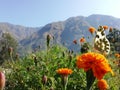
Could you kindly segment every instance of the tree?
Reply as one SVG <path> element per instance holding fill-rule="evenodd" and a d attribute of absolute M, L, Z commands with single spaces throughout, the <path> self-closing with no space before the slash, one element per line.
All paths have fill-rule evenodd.
<path fill-rule="evenodd" d="M 9 60 L 15 55 L 17 48 L 18 44 L 16 40 L 14 39 L 10 33 L 6 32 L 7 33 L 2 33 L 2 35 L 0 37 L 0 64 L 2 64 L 5 60 Z"/>
<path fill-rule="evenodd" d="M 120 53 L 120 30 L 119 30 L 115 28 L 113 28 L 113 30 L 112 28 L 107 36 L 108 40 L 110 41 L 111 47 L 111 51 L 114 51 Z"/>

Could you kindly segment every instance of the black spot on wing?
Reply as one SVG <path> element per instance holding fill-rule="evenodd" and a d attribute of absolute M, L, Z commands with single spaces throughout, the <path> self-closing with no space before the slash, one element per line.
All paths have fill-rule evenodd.
<path fill-rule="evenodd" d="M 106 44 L 106 46 L 109 46 L 109 44 Z"/>
<path fill-rule="evenodd" d="M 104 30 L 103 32 L 102 30 L 101 35 L 104 36 L 105 34 Z"/>
<path fill-rule="evenodd" d="M 102 39 L 98 39 L 100 40 L 101 43 L 102 41 Z"/>
<path fill-rule="evenodd" d="M 101 29 L 98 29 L 98 31 L 101 31 Z"/>
<path fill-rule="evenodd" d="M 96 38 L 99 38 L 99 35 L 96 35 Z"/>

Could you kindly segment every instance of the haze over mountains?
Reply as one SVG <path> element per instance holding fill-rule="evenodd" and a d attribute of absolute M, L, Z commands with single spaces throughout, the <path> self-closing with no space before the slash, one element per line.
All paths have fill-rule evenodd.
<path fill-rule="evenodd" d="M 87 17 L 81 16 L 73 17 L 66 19 L 68 20 L 56 22 L 50 23 L 40 28 L 32 28 L 15 25 L 13 25 L 6 23 L 0 23 L 0 32 L 5 30 L 13 34 L 20 42 L 22 46 L 27 47 L 32 47 L 34 48 L 40 45 L 42 46 L 40 47 L 44 47 L 46 42 L 45 43 L 46 36 L 47 34 L 51 34 L 55 38 L 54 42 L 60 44 L 64 42 L 67 47 L 71 48 L 73 45 L 72 41 L 75 39 L 78 40 L 82 37 L 84 36 L 85 38 L 92 37 L 92 36 L 89 31 L 88 33 L 88 28 L 91 26 L 95 27 L 97 29 L 99 25 L 106 25 L 110 27 L 114 27 L 115 28 L 120 29 L 120 19 L 111 16 L 105 15 L 99 15 L 95 14 Z"/>

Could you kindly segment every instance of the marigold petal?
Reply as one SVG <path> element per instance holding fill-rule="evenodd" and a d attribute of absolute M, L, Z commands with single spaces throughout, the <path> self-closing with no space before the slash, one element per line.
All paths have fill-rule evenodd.
<path fill-rule="evenodd" d="M 73 71 L 71 69 L 65 68 L 61 68 L 55 71 L 57 72 L 57 73 L 61 75 L 67 75 L 72 74 Z"/>

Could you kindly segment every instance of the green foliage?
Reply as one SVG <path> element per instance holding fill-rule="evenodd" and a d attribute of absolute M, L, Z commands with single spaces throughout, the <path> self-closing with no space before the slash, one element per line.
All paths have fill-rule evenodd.
<path fill-rule="evenodd" d="M 82 69 L 78 69 L 76 66 L 76 56 L 77 54 L 70 50 L 64 47 L 63 46 L 50 44 L 49 48 L 48 48 L 45 50 L 40 50 L 40 49 L 30 54 L 23 58 L 17 58 L 12 61 L 14 62 L 10 62 L 6 61 L 2 66 L 4 68 L 6 76 L 6 85 L 5 90 L 54 90 L 63 90 L 63 84 L 60 82 L 62 82 L 61 75 L 57 74 L 56 70 L 57 70 L 60 68 L 69 68 L 73 70 L 73 73 L 70 75 L 68 75 L 68 83 L 66 84 L 67 89 L 65 90 L 86 90 L 86 86 L 88 86 L 87 89 L 89 90 L 89 88 L 92 90 L 98 90 L 97 83 L 97 79 L 94 78 L 89 78 L 94 74 L 87 73 Z M 108 81 L 109 87 L 110 90 L 119 90 L 120 86 L 118 85 L 120 84 L 119 80 L 120 80 L 119 76 L 120 72 L 120 68 L 119 66 L 120 62 L 118 63 L 117 61 L 119 61 L 119 58 L 114 57 L 114 55 L 112 55 L 107 57 L 112 68 L 116 76 L 110 76 L 112 75 L 108 73 L 108 74 L 104 76 L 104 79 Z M 83 43 L 81 47 L 81 54 L 84 53 L 88 52 L 93 49 L 92 46 L 91 47 L 89 43 Z M 46 46 L 48 46 L 50 42 L 50 40 L 48 44 L 46 42 Z M 49 89 L 52 88 L 54 89 Z M 90 83 L 90 87 L 89 85 Z"/>
<path fill-rule="evenodd" d="M 111 51 L 117 52 L 120 53 L 120 30 L 119 30 L 115 28 L 113 28 L 109 33 L 107 36 L 108 40 L 109 39 L 111 46 Z"/>
<path fill-rule="evenodd" d="M 49 90 L 51 86 L 52 87 L 56 90 L 61 90 L 61 81 L 60 74 L 59 76 L 56 72 L 57 69 L 67 67 L 67 68 L 71 68 L 73 70 L 73 74 L 69 76 L 69 82 L 68 80 L 67 90 L 80 89 L 82 89 L 83 90 L 86 84 L 85 79 L 85 72 L 84 74 L 83 70 L 78 70 L 76 67 L 75 62 L 76 62 L 74 53 L 68 52 L 69 51 L 65 48 L 61 46 L 53 46 L 53 47 L 48 50 L 50 51 L 43 51 L 37 52 L 33 54 L 29 55 L 26 57 L 20 60 L 13 62 L 15 63 L 10 63 L 6 62 L 4 65 L 4 68 L 10 68 L 8 69 L 12 71 L 9 74 L 6 70 L 7 79 L 6 88 L 4 89 L 9 90 Z M 47 83 L 45 84 L 42 83 L 42 79 L 43 75 L 46 75 L 47 77 Z M 37 61 L 37 66 L 35 63 L 35 58 L 33 57 L 36 57 Z"/>
<path fill-rule="evenodd" d="M 50 88 L 53 88 L 55 90 L 62 90 L 61 83 L 61 76 L 58 74 L 56 72 L 57 69 L 67 67 L 65 68 L 69 68 L 73 70 L 73 72 L 72 74 L 68 76 L 68 79 L 67 90 L 86 90 L 86 74 L 83 69 L 78 69 L 76 66 L 76 56 L 74 53 L 74 52 L 67 50 L 65 47 L 56 45 L 54 46 L 52 46 L 49 50 L 45 51 L 40 51 L 29 55 L 12 63 L 6 62 L 4 64 L 4 68 L 9 69 L 7 70 L 6 71 L 6 77 L 7 81 L 6 82 L 6 86 L 5 90 L 50 90 Z M 104 78 L 108 81 L 110 88 L 110 90 L 120 90 L 117 88 L 120 88 L 119 85 L 120 83 L 118 82 L 120 78 L 119 78 L 118 67 L 111 61 L 111 65 L 114 69 L 113 70 L 118 76 L 112 77 L 111 74 L 107 74 Z M 92 87 L 92 90 L 98 90 L 96 81 L 95 81 Z M 44 79 L 43 76 L 46 76 Z M 115 57 L 112 58 L 112 59 L 114 58 L 115 61 Z M 118 71 L 115 71 L 116 70 Z"/>

